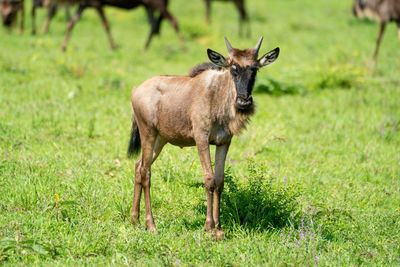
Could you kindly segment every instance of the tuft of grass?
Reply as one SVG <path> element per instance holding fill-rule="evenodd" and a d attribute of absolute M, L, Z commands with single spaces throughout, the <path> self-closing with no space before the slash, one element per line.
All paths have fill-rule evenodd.
<path fill-rule="evenodd" d="M 229 169 L 226 173 L 225 180 L 225 187 L 221 205 L 223 212 L 221 218 L 222 224 L 230 227 L 241 226 L 250 229 L 264 231 L 284 227 L 290 223 L 296 221 L 299 208 L 297 198 L 302 195 L 299 186 L 295 184 L 279 183 L 272 174 L 262 167 L 258 166 L 253 162 L 250 162 L 248 168 L 249 175 L 241 184 L 237 178 L 233 177 Z"/>

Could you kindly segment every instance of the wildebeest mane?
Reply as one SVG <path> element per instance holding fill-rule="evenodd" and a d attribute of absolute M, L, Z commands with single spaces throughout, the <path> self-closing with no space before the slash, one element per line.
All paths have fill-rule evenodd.
<path fill-rule="evenodd" d="M 222 68 L 210 62 L 205 62 L 200 64 L 199 64 L 195 66 L 189 71 L 189 75 L 190 77 L 194 77 L 207 70 L 213 69 L 214 70 L 221 70 Z"/>

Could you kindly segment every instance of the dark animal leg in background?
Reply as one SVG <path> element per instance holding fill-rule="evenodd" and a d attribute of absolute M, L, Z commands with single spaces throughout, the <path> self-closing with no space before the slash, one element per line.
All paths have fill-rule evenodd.
<path fill-rule="evenodd" d="M 21 6 L 20 22 L 20 32 L 18 33 L 22 34 L 24 27 L 24 1 L 22 1 Z"/>
<path fill-rule="evenodd" d="M 70 10 L 69 6 L 66 6 L 65 9 L 65 14 L 66 20 L 67 22 L 71 20 L 71 17 Z"/>
<path fill-rule="evenodd" d="M 209 25 L 211 22 L 210 18 L 211 8 L 211 0 L 205 0 L 206 6 L 206 20 Z"/>
<path fill-rule="evenodd" d="M 110 34 L 109 24 L 104 14 L 102 7 L 98 7 L 97 10 L 99 14 L 102 21 L 104 27 L 106 31 L 109 41 L 111 50 L 113 50 L 115 49 L 115 45 L 112 39 L 111 32 Z"/>
<path fill-rule="evenodd" d="M 57 11 L 57 6 L 56 4 L 52 4 L 49 8 L 48 11 L 48 15 L 47 20 L 44 26 L 41 31 L 41 34 L 46 34 L 48 32 L 50 23 L 53 18 L 55 15 Z"/>
<path fill-rule="evenodd" d="M 161 16 L 167 19 L 171 24 L 174 28 L 182 44 L 184 41 L 183 36 L 182 36 L 179 28 L 178 23 L 175 17 L 166 9 L 165 10 L 161 10 Z"/>
<path fill-rule="evenodd" d="M 154 33 L 158 35 L 160 34 L 161 24 L 161 23 L 164 18 L 161 13 L 160 13 L 156 23 L 155 26 L 155 31 Z"/>
<path fill-rule="evenodd" d="M 398 23 L 397 21 L 398 33 L 398 38 L 400 42 L 400 20 Z"/>
<path fill-rule="evenodd" d="M 71 32 L 75 24 L 79 19 L 82 13 L 85 8 L 85 7 L 80 5 L 78 8 L 77 12 L 68 24 L 67 32 L 65 38 L 61 47 L 62 50 L 65 50 L 69 39 L 70 37 Z"/>
<path fill-rule="evenodd" d="M 247 30 L 247 37 L 250 37 L 250 27 L 248 18 L 246 10 L 244 5 L 244 1 L 234 1 L 235 5 L 238 10 L 240 16 L 239 21 L 239 35 L 242 36 L 243 36 L 243 25 L 246 24 Z"/>
<path fill-rule="evenodd" d="M 31 32 L 33 35 L 36 34 L 36 8 L 35 1 L 34 1 L 31 12 L 32 22 L 32 30 Z"/>
<path fill-rule="evenodd" d="M 148 16 L 148 20 L 150 24 L 151 30 L 150 28 L 150 33 L 146 42 L 144 49 L 147 50 L 149 46 L 154 34 L 156 34 L 156 29 L 157 27 L 156 22 L 154 17 L 154 13 L 153 9 L 148 6 L 146 6 L 147 16 Z M 160 17 L 159 20 L 160 20 L 162 15 L 160 13 Z"/>
<path fill-rule="evenodd" d="M 373 59 L 376 59 L 379 49 L 381 40 L 384 32 L 385 30 L 386 23 L 382 22 L 380 25 L 380 29 L 376 43 L 376 47 L 373 55 Z"/>

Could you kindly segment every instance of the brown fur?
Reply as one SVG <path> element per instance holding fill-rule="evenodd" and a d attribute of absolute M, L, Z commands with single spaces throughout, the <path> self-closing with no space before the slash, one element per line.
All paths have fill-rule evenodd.
<path fill-rule="evenodd" d="M 190 70 L 188 75 L 191 77 L 194 77 L 203 72 L 207 70 L 213 69 L 215 70 L 219 70 L 223 69 L 219 67 L 214 64 L 209 62 L 204 62 L 206 63 L 202 63 L 198 65 L 197 65 Z"/>
<path fill-rule="evenodd" d="M 18 16 L 20 16 L 20 28 L 19 32 L 22 33 L 24 26 L 24 0 L 0 0 L 0 14 L 2 18 L 2 21 L 4 26 L 9 27 L 13 26 L 17 21 L 18 13 L 22 13 Z"/>
<path fill-rule="evenodd" d="M 142 154 L 135 166 L 135 185 L 131 217 L 132 224 L 138 224 L 141 193 L 144 189 L 146 213 L 146 228 L 150 231 L 157 232 L 151 210 L 150 191 L 150 169 L 166 142 L 180 147 L 197 146 L 200 159 L 204 173 L 205 185 L 207 193 L 207 216 L 205 227 L 207 231 L 217 228 L 217 238 L 223 237 L 220 222 L 220 198 L 223 188 L 225 158 L 233 135 L 237 135 L 245 127 L 254 111 L 254 104 L 244 110 L 236 108 L 238 101 L 243 104 L 237 95 L 237 90 L 230 64 L 249 65 L 258 64 L 260 68 L 273 62 L 278 56 L 279 52 L 278 48 L 268 53 L 258 60 L 256 56 L 262 39 L 260 39 L 256 49 L 239 50 L 228 47 L 229 54 L 238 56 L 231 56 L 227 61 L 217 53 L 211 50 L 210 60 L 214 60 L 213 64 L 205 63 L 196 66 L 190 71 L 189 76 L 156 76 L 146 81 L 132 91 L 131 99 L 133 112 L 133 128 L 129 152 L 134 153 L 138 148 L 138 139 L 142 148 Z M 215 168 L 215 175 L 212 168 L 209 149 L 209 144 L 216 145 Z M 249 58 L 254 58 L 250 63 Z M 251 94 L 248 98 L 252 101 Z"/>
<path fill-rule="evenodd" d="M 376 45 L 373 57 L 375 59 L 378 53 L 381 40 L 386 27 L 386 23 L 393 21 L 397 23 L 398 29 L 398 37 L 400 41 L 400 0 L 354 0 L 353 12 L 356 16 L 361 18 L 366 17 L 376 20 L 380 22 L 380 30 L 376 41 Z"/>

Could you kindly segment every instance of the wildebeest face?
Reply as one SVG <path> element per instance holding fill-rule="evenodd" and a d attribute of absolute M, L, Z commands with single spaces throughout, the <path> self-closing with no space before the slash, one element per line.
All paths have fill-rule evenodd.
<path fill-rule="evenodd" d="M 232 62 L 229 69 L 235 84 L 236 94 L 237 98 L 236 99 L 235 107 L 240 110 L 245 110 L 250 109 L 253 104 L 252 92 L 254 85 L 257 72 L 259 68 L 257 64 L 251 64 L 253 65 L 243 67 L 236 63 Z"/>
<path fill-rule="evenodd" d="M 226 44 L 228 49 L 229 57 L 227 60 L 221 54 L 209 49 L 207 51 L 209 58 L 213 63 L 222 68 L 229 69 L 230 73 L 235 85 L 236 95 L 235 108 L 240 111 L 245 112 L 253 109 L 253 105 L 252 90 L 253 90 L 257 73 L 259 69 L 270 64 L 276 60 L 279 54 L 279 48 L 274 49 L 263 56 L 259 59 L 257 59 L 259 49 L 262 41 L 261 37 L 255 48 L 241 50 L 233 48 L 225 37 Z"/>

